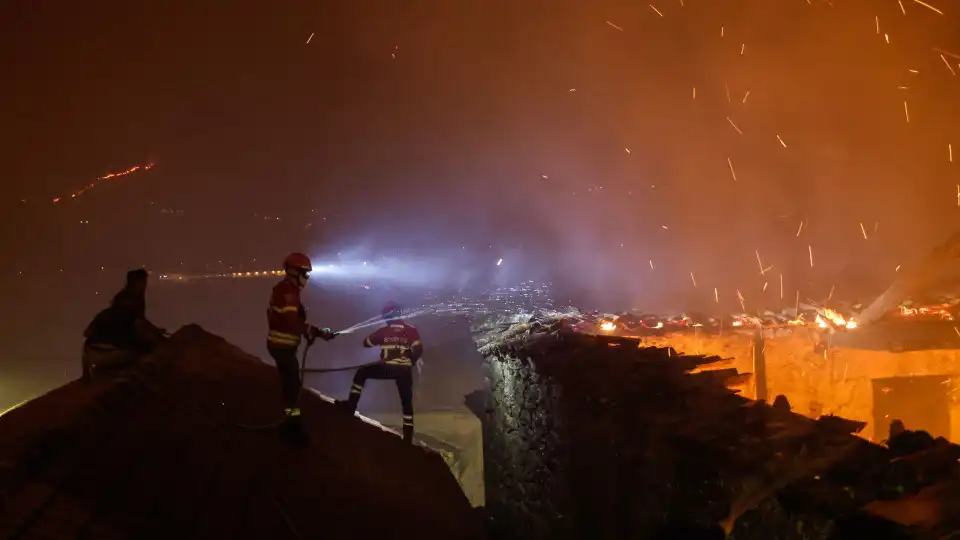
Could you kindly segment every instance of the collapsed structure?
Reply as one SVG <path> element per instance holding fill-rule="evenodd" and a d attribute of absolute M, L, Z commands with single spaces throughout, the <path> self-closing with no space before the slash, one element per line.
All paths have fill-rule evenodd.
<path fill-rule="evenodd" d="M 741 385 L 749 378 L 717 357 L 681 355 L 668 348 L 641 347 L 636 339 L 585 335 L 571 330 L 569 322 L 559 318 L 501 324 L 493 320 L 479 330 L 478 346 L 486 358 L 490 389 L 470 395 L 468 403 L 483 423 L 487 507 L 498 529 L 515 538 L 564 538 L 723 537 L 722 527 L 738 538 L 934 538 L 960 529 L 954 502 L 960 494 L 960 447 L 919 432 L 896 433 L 886 448 L 851 435 L 865 425 L 830 415 L 813 420 L 791 412 L 788 401 L 779 397 L 773 406 L 748 400 L 726 385 Z"/>
<path fill-rule="evenodd" d="M 0 538 L 175 538 L 189 535 L 216 538 L 483 538 L 482 525 L 440 456 L 419 446 L 404 445 L 397 436 L 338 412 L 318 394 L 306 392 L 301 399 L 306 425 L 316 441 L 309 449 L 297 449 L 281 443 L 274 428 L 280 406 L 273 369 L 196 326 L 184 327 L 141 364 L 116 379 L 85 385 L 73 382 L 0 416 Z"/>

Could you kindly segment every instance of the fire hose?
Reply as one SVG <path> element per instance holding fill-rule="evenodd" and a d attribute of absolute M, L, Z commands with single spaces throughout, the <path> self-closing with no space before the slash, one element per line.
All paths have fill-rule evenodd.
<path fill-rule="evenodd" d="M 340 372 L 359 369 L 365 367 L 379 364 L 381 362 L 369 362 L 362 364 L 342 367 L 328 368 L 306 368 L 306 362 L 308 357 L 308 353 L 314 342 L 309 340 L 301 355 L 300 372 L 300 387 L 298 392 L 302 394 L 304 379 L 304 374 L 314 374 Z M 274 428 L 279 426 L 287 419 L 284 417 L 279 420 L 265 424 L 234 424 L 235 427 L 251 430 L 261 430 Z"/>

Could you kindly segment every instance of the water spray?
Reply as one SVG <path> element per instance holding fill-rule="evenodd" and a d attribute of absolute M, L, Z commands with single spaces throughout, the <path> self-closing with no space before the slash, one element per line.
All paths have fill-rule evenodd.
<path fill-rule="evenodd" d="M 347 328 L 336 332 L 339 334 L 348 334 L 366 328 L 383 325 L 384 321 L 383 316 L 377 316 L 355 324 Z M 436 313 L 436 306 L 430 306 L 402 314 L 402 319 L 410 319 L 424 315 Z"/>

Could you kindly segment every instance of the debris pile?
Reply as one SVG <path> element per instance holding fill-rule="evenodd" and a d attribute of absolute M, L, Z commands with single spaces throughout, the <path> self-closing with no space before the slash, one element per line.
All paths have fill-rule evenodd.
<path fill-rule="evenodd" d="M 194 325 L 182 329 L 144 362 L 117 379 L 86 385 L 75 381 L 0 416 L 0 538 L 176 538 L 188 536 L 219 538 L 483 538 L 482 525 L 440 456 L 418 446 L 404 445 L 399 438 L 338 411 L 318 395 L 306 391 L 301 399 L 305 423 L 314 440 L 311 447 L 299 450 L 283 443 L 273 425 L 282 410 L 274 369 Z"/>
<path fill-rule="evenodd" d="M 468 404 L 483 422 L 487 507 L 497 530 L 518 538 L 636 538 L 683 534 L 722 538 L 724 529 L 739 539 L 800 538 L 933 538 L 960 531 L 955 501 L 960 494 L 960 447 L 922 433 L 895 430 L 888 449 L 852 435 L 866 425 L 830 415 L 814 420 L 792 413 L 788 401 L 779 395 L 773 405 L 747 400 L 725 386 L 743 376 L 734 369 L 699 371 L 704 366 L 722 361 L 718 357 L 684 356 L 665 348 L 640 348 L 636 339 L 576 333 L 563 317 L 517 323 L 498 333 L 495 321 L 478 330 L 478 346 L 486 358 L 490 389 L 468 396 Z"/>

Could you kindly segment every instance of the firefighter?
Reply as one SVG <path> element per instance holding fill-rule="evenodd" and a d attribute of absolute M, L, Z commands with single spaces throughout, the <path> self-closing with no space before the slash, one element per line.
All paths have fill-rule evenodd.
<path fill-rule="evenodd" d="M 143 268 L 129 271 L 126 276 L 126 283 L 123 289 L 115 295 L 109 307 L 99 312 L 84 331 L 85 339 L 82 356 L 82 380 L 88 383 L 92 380 L 93 372 L 96 368 L 114 370 L 132 365 L 151 352 L 165 339 L 166 331 L 153 325 L 146 317 L 145 295 L 148 281 L 148 272 Z"/>
<path fill-rule="evenodd" d="M 341 403 L 352 415 L 356 410 L 366 381 L 370 379 L 379 380 L 395 380 L 401 401 L 403 440 L 412 444 L 414 427 L 413 414 L 413 379 L 412 368 L 422 356 L 423 346 L 416 328 L 406 323 L 401 319 L 402 311 L 400 306 L 393 302 L 387 302 L 381 313 L 387 325 L 373 332 L 363 342 L 364 347 L 381 347 L 380 363 L 359 368 L 355 375 L 348 400 Z"/>
<path fill-rule="evenodd" d="M 285 278 L 273 288 L 267 315 L 269 330 L 267 340 L 267 349 L 274 361 L 278 372 L 284 404 L 284 419 L 280 434 L 294 444 L 304 445 L 309 443 L 309 438 L 302 428 L 300 413 L 298 403 L 302 380 L 301 382 L 297 352 L 302 337 L 311 344 L 318 337 L 328 341 L 334 338 L 335 334 L 328 328 L 319 328 L 307 322 L 307 313 L 301 302 L 300 291 L 306 286 L 312 267 L 310 259 L 302 253 L 291 253 L 284 261 L 283 265 L 285 273 Z"/>

